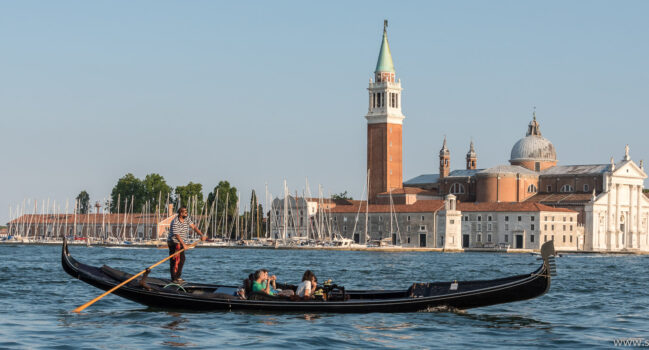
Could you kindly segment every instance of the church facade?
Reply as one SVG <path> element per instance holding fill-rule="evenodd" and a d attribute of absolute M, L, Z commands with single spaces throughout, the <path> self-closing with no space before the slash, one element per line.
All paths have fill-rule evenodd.
<path fill-rule="evenodd" d="M 500 165 L 485 169 L 476 169 L 477 154 L 472 143 L 467 158 L 467 169 L 451 171 L 447 166 L 450 156 L 445 139 L 439 157 L 440 165 L 439 174 L 423 174 L 405 182 L 403 186 L 424 189 L 441 196 L 453 193 L 460 201 L 480 203 L 538 203 L 557 208 L 565 208 L 577 212 L 577 225 L 583 228 L 583 243 L 578 249 L 598 251 L 649 251 L 649 199 L 643 191 L 646 176 L 642 161 L 638 164 L 631 160 L 627 145 L 623 158 L 616 162 L 612 157 L 609 163 L 577 165 L 558 165 L 556 151 L 551 142 L 542 136 L 535 112 L 525 137 L 517 141 L 512 148 L 508 165 Z"/>

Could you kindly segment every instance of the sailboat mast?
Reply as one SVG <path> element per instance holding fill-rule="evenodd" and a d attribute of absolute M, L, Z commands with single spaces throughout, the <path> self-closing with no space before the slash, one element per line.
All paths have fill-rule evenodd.
<path fill-rule="evenodd" d="M 225 219 L 223 229 L 224 232 L 221 234 L 225 234 L 225 231 L 227 231 L 227 225 L 228 217 L 229 211 L 228 213 L 229 197 L 229 190 L 226 194 L 226 200 L 225 215 Z M 228 241 L 230 238 L 230 236 L 228 232 Z"/>
<path fill-rule="evenodd" d="M 365 224 L 365 233 L 364 231 L 365 237 L 364 237 L 366 244 L 368 240 L 368 224 L 369 204 L 370 183 L 370 169 L 368 169 L 367 174 L 367 192 L 366 203 Z"/>
<path fill-rule="evenodd" d="M 269 208 L 268 203 L 268 184 L 266 181 L 265 186 L 265 208 L 267 209 Z M 266 218 L 266 237 L 267 239 L 270 231 L 269 228 L 270 214 L 269 217 Z M 271 211 L 272 213 L 272 209 L 271 207 Z"/>

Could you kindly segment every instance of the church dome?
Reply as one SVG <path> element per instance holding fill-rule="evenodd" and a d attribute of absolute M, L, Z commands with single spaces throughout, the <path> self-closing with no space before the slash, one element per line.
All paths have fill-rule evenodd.
<path fill-rule="evenodd" d="M 557 162 L 556 151 L 552 143 L 541 135 L 540 127 L 534 114 L 533 121 L 529 124 L 527 133 L 525 137 L 516 142 L 511 151 L 510 162 L 523 161 L 544 161 Z"/>
<path fill-rule="evenodd" d="M 556 152 L 552 143 L 548 140 L 541 136 L 530 135 L 519 140 L 513 147 L 511 153 L 510 161 L 532 160 L 539 161 L 556 161 Z"/>

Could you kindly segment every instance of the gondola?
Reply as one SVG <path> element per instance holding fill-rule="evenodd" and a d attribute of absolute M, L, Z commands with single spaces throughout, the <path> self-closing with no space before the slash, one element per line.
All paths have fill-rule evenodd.
<path fill-rule="evenodd" d="M 402 290 L 347 290 L 343 287 L 326 283 L 316 299 L 303 300 L 287 297 L 261 295 L 249 291 L 242 297 L 237 294 L 241 287 L 236 286 L 189 283 L 181 285 L 174 284 L 169 280 L 140 276 L 117 290 L 113 294 L 150 307 L 168 309 L 204 311 L 219 310 L 255 310 L 275 312 L 352 313 L 391 312 L 412 312 L 439 307 L 450 307 L 459 310 L 525 300 L 541 296 L 549 290 L 551 277 L 555 273 L 553 241 L 548 241 L 541 246 L 542 265 L 531 273 L 490 280 L 455 281 L 427 283 L 416 283 Z M 62 245 L 62 265 L 64 270 L 73 277 L 103 290 L 108 290 L 134 275 L 105 266 L 97 267 L 84 264 L 74 259 L 68 251 L 67 241 Z M 282 288 L 295 288 L 295 286 L 283 285 Z"/>

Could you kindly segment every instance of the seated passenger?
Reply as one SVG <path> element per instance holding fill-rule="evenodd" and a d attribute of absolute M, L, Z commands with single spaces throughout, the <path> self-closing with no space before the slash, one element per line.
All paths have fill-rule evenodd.
<path fill-rule="evenodd" d="M 267 271 L 263 270 L 257 270 L 254 274 L 254 281 L 252 285 L 252 292 L 259 292 L 264 293 L 271 296 L 277 294 L 271 290 L 271 282 L 274 283 L 276 276 L 269 277 Z"/>
<path fill-rule="evenodd" d="M 306 270 L 302 277 L 302 281 L 297 288 L 296 295 L 303 298 L 311 298 L 316 289 L 317 285 L 317 279 L 314 273 L 310 270 Z"/>
<path fill-rule="evenodd" d="M 293 290 L 287 289 L 281 290 L 283 289 L 278 289 L 276 283 L 276 277 L 277 276 L 273 275 L 269 277 L 269 279 L 271 288 L 270 289 L 272 295 L 276 295 L 289 297 L 294 295 L 295 294 Z M 268 275 L 269 271 L 265 269 L 260 270 Z"/>

